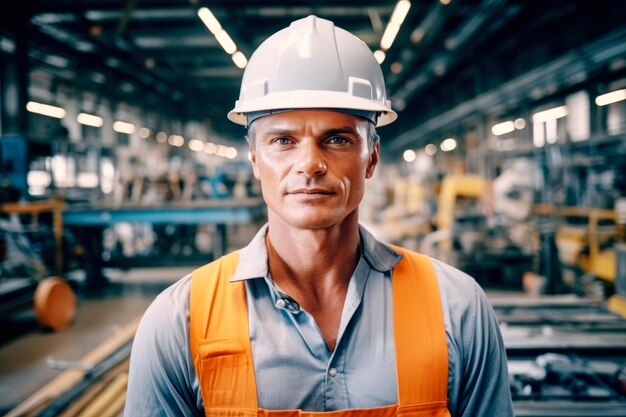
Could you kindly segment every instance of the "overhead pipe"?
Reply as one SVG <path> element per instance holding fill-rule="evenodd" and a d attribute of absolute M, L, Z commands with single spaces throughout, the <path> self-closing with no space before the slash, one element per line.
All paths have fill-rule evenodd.
<path fill-rule="evenodd" d="M 426 136 L 459 120 L 478 113 L 483 112 L 514 100 L 518 101 L 526 98 L 532 90 L 545 86 L 547 80 L 563 80 L 574 79 L 584 82 L 588 74 L 616 59 L 623 57 L 626 53 L 626 30 L 620 29 L 601 39 L 583 46 L 576 51 L 568 53 L 519 77 L 513 79 L 490 91 L 484 93 L 471 100 L 464 102 L 445 112 L 407 131 L 391 140 L 389 145 L 392 150 L 402 149 L 415 140 L 416 136 Z M 586 74 L 581 80 L 579 74 Z"/>
<path fill-rule="evenodd" d="M 487 21 L 507 3 L 503 0 L 484 0 L 468 20 L 452 35 L 446 39 L 445 44 L 447 51 L 437 54 L 424 65 L 422 70 L 417 70 L 413 76 L 407 80 L 402 88 L 397 88 L 395 95 L 391 97 L 392 102 L 399 103 L 398 110 L 403 110 L 404 106 L 414 97 L 418 90 L 428 84 L 434 75 L 441 76 L 451 68 L 459 59 L 459 55 L 456 51 L 462 50 L 462 48 Z M 500 25 L 505 24 L 501 20 Z M 507 15 L 508 19 L 512 15 Z"/>

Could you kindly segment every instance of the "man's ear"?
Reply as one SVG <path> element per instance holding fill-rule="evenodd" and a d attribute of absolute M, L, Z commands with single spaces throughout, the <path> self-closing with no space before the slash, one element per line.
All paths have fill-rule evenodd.
<path fill-rule="evenodd" d="M 249 148 L 248 153 L 248 158 L 251 164 L 253 171 L 253 173 L 256 179 L 260 180 L 259 170 L 258 169 L 255 150 L 252 141 L 248 141 Z"/>
<path fill-rule="evenodd" d="M 366 178 L 371 178 L 374 173 L 375 169 L 376 166 L 379 160 L 380 144 L 381 143 L 376 143 L 371 153 L 370 153 L 368 166 L 366 170 Z"/>

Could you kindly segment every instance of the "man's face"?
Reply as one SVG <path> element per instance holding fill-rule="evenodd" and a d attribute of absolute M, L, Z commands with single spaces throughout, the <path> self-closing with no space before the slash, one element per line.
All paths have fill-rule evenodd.
<path fill-rule="evenodd" d="M 365 180 L 371 176 L 378 161 L 379 145 L 370 153 L 366 139 L 368 121 L 353 115 L 325 110 L 296 110 L 263 117 L 254 122 L 255 136 L 250 147 L 250 157 L 255 177 L 260 180 L 264 198 L 270 210 L 290 226 L 303 229 L 314 229 L 330 227 L 341 222 L 351 213 L 355 213 L 363 196 Z"/>

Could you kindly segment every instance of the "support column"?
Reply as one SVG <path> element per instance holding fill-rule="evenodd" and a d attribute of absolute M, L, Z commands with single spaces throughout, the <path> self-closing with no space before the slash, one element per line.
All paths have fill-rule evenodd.
<path fill-rule="evenodd" d="M 28 48 L 30 35 L 29 26 L 30 13 L 17 7 L 12 16 L 15 30 L 13 39 L 5 38 L 4 44 L 5 48 L 0 51 L 0 132 L 1 136 L 12 135 L 26 135 L 28 128 L 28 118 L 26 110 L 26 103 L 28 99 L 28 79 L 29 75 L 28 54 Z"/>

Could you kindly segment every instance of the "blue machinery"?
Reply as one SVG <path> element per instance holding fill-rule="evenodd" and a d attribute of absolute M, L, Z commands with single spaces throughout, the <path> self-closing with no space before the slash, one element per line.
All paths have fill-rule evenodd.
<path fill-rule="evenodd" d="M 264 218 L 266 211 L 265 204 L 261 198 L 232 200 L 227 199 L 200 201 L 194 201 L 182 204 L 172 204 L 154 207 L 148 206 L 102 206 L 71 207 L 63 212 L 63 226 L 78 227 L 85 231 L 81 240 L 86 250 L 85 268 L 86 274 L 85 287 L 90 290 L 97 290 L 106 286 L 107 280 L 102 271 L 102 233 L 105 228 L 117 223 L 183 224 L 215 224 L 217 231 L 217 243 L 214 249 L 214 258 L 224 255 L 228 244 L 226 229 L 227 224 L 247 224 Z"/>

